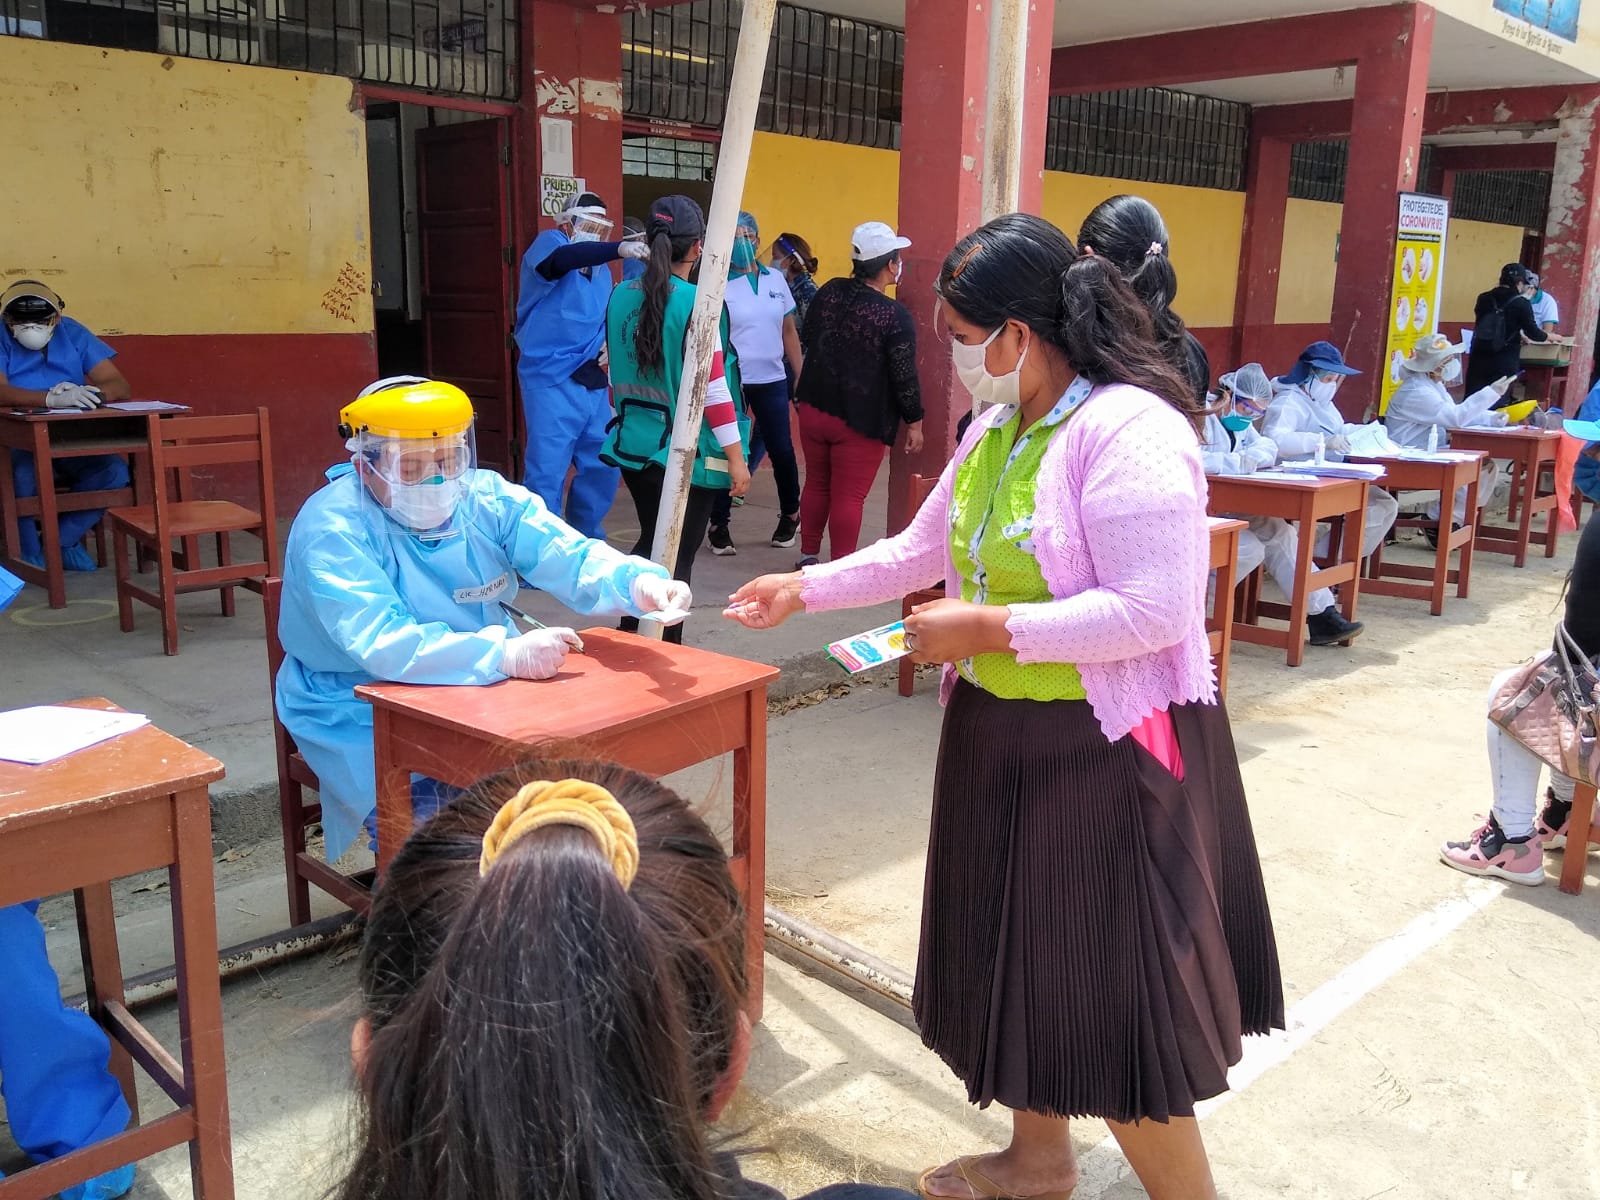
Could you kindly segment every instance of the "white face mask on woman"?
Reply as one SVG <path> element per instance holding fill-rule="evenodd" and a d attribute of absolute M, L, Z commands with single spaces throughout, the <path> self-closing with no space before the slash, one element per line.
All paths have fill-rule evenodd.
<path fill-rule="evenodd" d="M 1307 394 L 1314 400 L 1318 402 L 1331 401 L 1339 388 L 1339 381 L 1335 379 L 1317 379 L 1310 382 L 1306 388 Z"/>
<path fill-rule="evenodd" d="M 952 361 L 961 382 L 978 402 L 985 404 L 1018 404 L 1020 397 L 1020 373 L 1031 345 L 1024 347 L 1015 367 L 1005 375 L 996 376 L 987 371 L 986 354 L 989 346 L 1006 326 L 1002 325 L 993 331 L 982 343 L 970 345 L 952 341 Z"/>
<path fill-rule="evenodd" d="M 36 351 L 41 350 L 49 343 L 55 330 L 54 324 L 29 324 L 17 325 L 12 328 L 13 337 L 20 345 L 27 349 Z"/>
<path fill-rule="evenodd" d="M 422 534 L 438 529 L 451 519 L 459 504 L 462 494 L 461 479 L 451 479 L 410 484 L 390 482 L 388 511 L 397 522 L 417 533 Z"/>

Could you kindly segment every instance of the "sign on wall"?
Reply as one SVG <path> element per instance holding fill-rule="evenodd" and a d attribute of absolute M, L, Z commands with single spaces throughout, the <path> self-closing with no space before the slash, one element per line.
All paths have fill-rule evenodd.
<path fill-rule="evenodd" d="M 540 213 L 546 217 L 556 217 L 568 209 L 586 189 L 586 181 L 582 178 L 559 175 L 540 175 Z"/>
<path fill-rule="evenodd" d="M 1387 365 L 1380 400 L 1380 412 L 1386 412 L 1390 398 L 1402 380 L 1401 362 L 1409 356 L 1417 342 L 1438 329 L 1450 202 L 1441 197 L 1414 193 L 1399 194 L 1399 218 L 1394 261 L 1385 360 Z"/>
<path fill-rule="evenodd" d="M 1494 9 L 1531 26 L 1533 31 L 1541 31 L 1569 42 L 1577 42 L 1582 0 L 1494 0 Z"/>

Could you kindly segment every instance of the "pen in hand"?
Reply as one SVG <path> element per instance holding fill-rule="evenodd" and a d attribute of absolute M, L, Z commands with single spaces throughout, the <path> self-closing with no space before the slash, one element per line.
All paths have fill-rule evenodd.
<path fill-rule="evenodd" d="M 499 604 L 503 611 L 515 620 L 522 623 L 532 629 L 547 629 L 548 626 L 511 603 L 501 600 Z M 579 643 L 575 648 L 577 652 L 581 653 L 585 652 L 580 638 Z"/>

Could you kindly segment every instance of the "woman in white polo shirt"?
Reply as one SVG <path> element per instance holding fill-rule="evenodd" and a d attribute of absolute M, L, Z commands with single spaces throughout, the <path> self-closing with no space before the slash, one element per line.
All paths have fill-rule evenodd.
<path fill-rule="evenodd" d="M 771 537 L 772 547 L 794 546 L 799 526 L 800 480 L 791 431 L 789 384 L 785 360 L 798 378 L 801 364 L 801 347 L 795 320 L 795 305 L 784 275 L 763 265 L 758 258 L 759 232 L 755 218 L 747 212 L 740 212 L 725 300 L 730 322 L 730 339 L 738 361 L 744 402 L 755 422 L 751 458 L 752 469 L 759 456 L 758 441 L 773 464 L 781 517 Z M 707 539 L 714 555 L 737 554 L 729 528 L 732 504 L 730 494 L 723 491 L 714 502 Z"/>

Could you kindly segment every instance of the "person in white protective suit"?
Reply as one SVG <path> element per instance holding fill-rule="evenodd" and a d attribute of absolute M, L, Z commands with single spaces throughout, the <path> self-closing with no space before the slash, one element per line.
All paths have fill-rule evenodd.
<path fill-rule="evenodd" d="M 1262 433 L 1276 444 L 1281 460 L 1310 460 L 1320 452 L 1330 461 L 1340 462 L 1350 450 L 1349 437 L 1363 426 L 1346 421 L 1333 400 L 1344 379 L 1362 372 L 1346 364 L 1338 348 L 1324 340 L 1307 345 L 1292 369 L 1276 381 L 1275 396 L 1265 415 Z M 1398 515 L 1399 504 L 1389 492 L 1375 486 L 1369 488 L 1360 553 L 1365 559 L 1386 539 Z M 1325 551 L 1326 530 L 1318 537 L 1318 553 Z"/>
<path fill-rule="evenodd" d="M 1273 466 L 1278 460 L 1278 447 L 1254 427 L 1272 399 L 1273 387 L 1260 363 L 1249 363 L 1219 379 L 1219 389 L 1230 405 L 1207 415 L 1202 456 L 1207 475 L 1247 475 Z M 1240 515 L 1250 523 L 1240 536 L 1239 579 L 1243 580 L 1258 566 L 1264 565 L 1268 575 L 1287 596 L 1292 594 L 1295 578 L 1298 535 L 1295 525 L 1280 518 Z M 1332 645 L 1354 639 L 1365 629 L 1361 622 L 1347 621 L 1338 610 L 1333 591 L 1320 587 L 1308 597 L 1307 633 L 1311 645 Z"/>
<path fill-rule="evenodd" d="M 669 579 L 665 568 L 583 536 L 555 516 L 538 496 L 491 471 L 476 469 L 472 407 L 464 392 L 451 384 L 399 376 L 373 384 L 339 414 L 352 459 L 329 470 L 329 482 L 309 498 L 293 522 L 286 551 L 279 634 L 286 656 L 274 688 L 279 716 L 320 781 L 328 860 L 340 858 L 365 827 L 374 836 L 375 787 L 371 706 L 354 695 L 355 686 L 379 681 L 448 685 L 485 685 L 511 677 L 539 680 L 554 676 L 580 640 L 570 628 L 539 628 L 518 634 L 499 602 L 515 602 L 519 577 L 581 614 L 685 613 L 693 602 L 688 585 Z M 449 798 L 442 786 L 418 777 L 413 782 L 414 807 L 419 821 Z"/>
<path fill-rule="evenodd" d="M 1494 409 L 1514 381 L 1506 375 L 1457 403 L 1445 386 L 1451 376 L 1460 377 L 1459 356 L 1466 347 L 1452 344 L 1444 334 L 1432 334 L 1418 342 L 1410 356 L 1402 362 L 1402 383 L 1391 398 L 1384 418 L 1389 438 L 1399 446 L 1431 451 L 1448 447 L 1450 429 L 1505 427 L 1509 420 L 1506 411 Z M 1480 471 L 1478 505 L 1485 507 L 1502 476 L 1497 461 L 1485 458 Z M 1457 490 L 1451 519 L 1458 529 L 1465 521 L 1466 488 Z M 1436 498 L 1428 503 L 1426 513 L 1430 521 L 1439 518 L 1440 501 Z"/>

